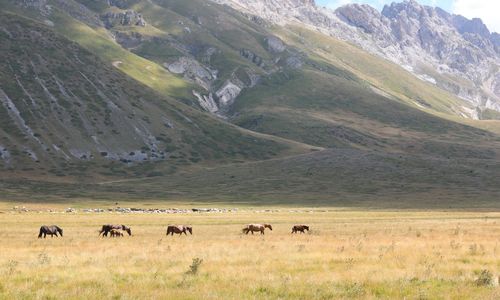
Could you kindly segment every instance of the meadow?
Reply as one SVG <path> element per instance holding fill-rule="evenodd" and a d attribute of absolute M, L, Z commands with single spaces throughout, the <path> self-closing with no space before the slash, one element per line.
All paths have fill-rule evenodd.
<path fill-rule="evenodd" d="M 242 208 L 238 212 L 220 213 L 152 214 L 13 212 L 10 203 L 3 203 L 0 207 L 0 299 L 294 299 L 500 299 L 498 280 L 500 265 L 500 212 L 439 211 L 390 211 L 374 210 L 273 208 L 268 210 L 262 209 Z M 98 228 L 105 223 L 125 224 L 131 226 L 133 235 L 122 238 L 98 238 Z M 59 224 L 64 230 L 64 238 L 37 239 L 38 229 L 43 224 Z M 242 235 L 241 230 L 246 223 L 267 222 L 273 225 L 273 231 L 266 231 L 265 235 Z M 164 232 L 168 224 L 193 224 L 193 235 L 167 237 Z M 291 235 L 290 228 L 295 223 L 309 224 L 312 230 L 307 234 Z"/>

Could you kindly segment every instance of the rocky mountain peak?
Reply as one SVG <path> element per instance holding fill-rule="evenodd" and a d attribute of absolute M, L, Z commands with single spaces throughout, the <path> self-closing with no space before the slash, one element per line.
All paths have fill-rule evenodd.
<path fill-rule="evenodd" d="M 453 15 L 439 8 L 422 5 L 417 1 L 409 0 L 384 6 L 381 12 L 368 5 L 350 4 L 340 7 L 334 11 L 324 7 L 315 6 L 314 1 L 302 0 L 212 0 L 221 3 L 231 5 L 236 9 L 261 17 L 275 23 L 301 22 L 308 26 L 313 26 L 338 38 L 355 44 L 367 51 L 383 57 L 400 65 L 420 78 L 452 93 L 476 106 L 480 109 L 488 108 L 500 111 L 500 94 L 498 94 L 498 72 L 492 66 L 500 66 L 500 35 L 491 33 L 480 19 L 468 19 L 462 16 Z M 468 84 L 460 84 L 464 79 Z"/>
<path fill-rule="evenodd" d="M 316 6 L 315 1 L 315 0 L 280 0 L 276 2 L 280 2 L 284 3 L 289 2 L 292 6 L 297 7 L 305 6 L 314 7 Z M 273 1 L 271 0 L 271 2 L 275 2 Z"/>
<path fill-rule="evenodd" d="M 414 0 L 410 0 L 399 3 L 394 2 L 389 5 L 385 5 L 382 11 L 382 15 L 383 15 L 389 18 L 395 18 L 399 15 L 402 14 L 406 15 L 410 17 L 419 18 L 422 13 L 426 13 L 426 8 Z"/>
<path fill-rule="evenodd" d="M 362 4 L 348 4 L 337 9 L 336 13 L 339 18 L 350 25 L 355 26 L 361 28 L 365 32 L 369 34 L 373 34 L 374 32 L 383 27 L 383 22 L 387 22 L 386 18 L 382 18 L 381 13 L 370 5 Z M 379 34 L 383 34 L 383 32 L 379 32 Z"/>
<path fill-rule="evenodd" d="M 459 15 L 454 15 L 452 19 L 453 24 L 461 34 L 467 33 L 476 34 L 481 36 L 485 38 L 489 38 L 491 34 L 487 27 L 482 21 L 482 20 L 478 18 L 474 18 L 471 20 Z"/>

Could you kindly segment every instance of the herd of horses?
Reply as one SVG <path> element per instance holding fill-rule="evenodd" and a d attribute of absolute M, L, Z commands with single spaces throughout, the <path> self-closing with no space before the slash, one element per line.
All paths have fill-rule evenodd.
<path fill-rule="evenodd" d="M 101 230 L 99 232 L 99 236 L 106 237 L 123 237 L 126 232 L 130 237 L 132 234 L 131 228 L 125 225 L 107 224 L 102 226 Z M 63 229 L 55 225 L 47 226 L 45 225 L 40 227 L 38 238 L 46 238 L 47 234 L 53 237 L 63 236 Z M 167 227 L 166 236 L 177 234 L 181 235 L 184 233 L 186 236 L 188 231 L 192 236 L 193 230 L 192 226 L 182 225 L 170 225 Z M 273 229 L 271 224 L 248 224 L 241 230 L 245 234 L 258 232 L 263 235 L 266 228 L 272 231 Z M 292 234 L 300 232 L 301 233 L 305 233 L 305 231 L 309 231 L 309 226 L 305 225 L 294 225 L 292 228 Z"/>

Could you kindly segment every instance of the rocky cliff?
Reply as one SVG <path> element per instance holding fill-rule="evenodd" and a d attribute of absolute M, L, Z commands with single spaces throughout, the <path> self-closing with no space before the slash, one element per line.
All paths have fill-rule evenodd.
<path fill-rule="evenodd" d="M 277 24 L 301 23 L 307 26 L 311 26 L 323 32 L 353 43 L 370 52 L 381 56 L 402 66 L 422 80 L 430 82 L 470 102 L 478 108 L 478 112 L 469 116 L 475 118 L 480 117 L 481 111 L 485 109 L 500 111 L 500 98 L 498 82 L 500 59 L 499 34 L 491 33 L 480 19 L 468 19 L 462 16 L 453 15 L 441 9 L 422 5 L 413 0 L 386 5 L 381 12 L 367 5 L 352 4 L 341 7 L 334 11 L 316 5 L 314 1 L 286 0 L 281 1 L 265 0 L 213 0 L 219 3 L 227 4 L 246 13 L 252 13 Z"/>

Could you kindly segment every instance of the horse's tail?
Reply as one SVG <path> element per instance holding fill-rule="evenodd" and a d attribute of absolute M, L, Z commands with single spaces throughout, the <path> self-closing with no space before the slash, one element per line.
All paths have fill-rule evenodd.
<path fill-rule="evenodd" d="M 41 238 L 43 234 L 43 227 L 44 226 L 40 227 L 38 238 Z"/>
<path fill-rule="evenodd" d="M 55 226 L 56 230 L 58 231 L 61 236 L 62 238 L 63 236 L 63 229 L 57 226 Z"/>

